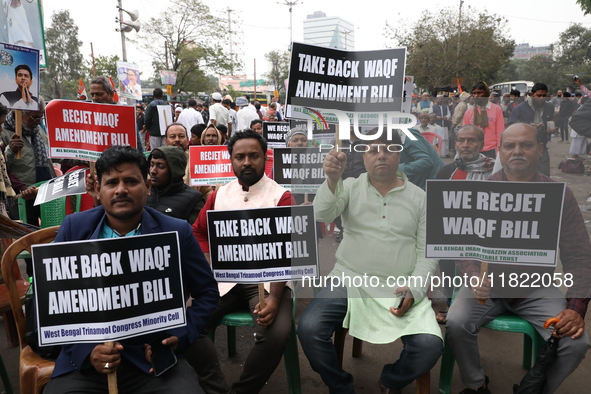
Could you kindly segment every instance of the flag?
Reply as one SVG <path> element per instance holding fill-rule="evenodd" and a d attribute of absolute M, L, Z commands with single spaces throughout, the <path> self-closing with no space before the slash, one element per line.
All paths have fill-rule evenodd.
<path fill-rule="evenodd" d="M 457 85 L 457 87 L 460 94 L 461 92 L 462 94 L 463 90 L 460 83 L 460 79 L 458 78 L 456 79 Z"/>
<path fill-rule="evenodd" d="M 82 100 L 86 101 L 87 99 L 87 95 L 84 84 L 82 78 L 80 78 L 79 81 L 79 85 L 77 95 L 78 100 Z"/>
<path fill-rule="evenodd" d="M 119 102 L 119 98 L 116 87 L 112 78 L 113 77 L 109 77 L 113 90 L 114 94 L 113 95 L 113 100 L 116 104 L 117 103 Z"/>

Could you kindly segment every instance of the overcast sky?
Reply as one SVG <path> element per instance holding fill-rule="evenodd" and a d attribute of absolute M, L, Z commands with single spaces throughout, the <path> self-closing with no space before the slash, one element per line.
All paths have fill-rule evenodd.
<path fill-rule="evenodd" d="M 408 25 L 419 19 L 422 9 L 437 10 L 445 6 L 459 7 L 460 0 L 447 1 L 423 0 L 419 2 L 407 2 L 387 0 L 377 0 L 353 3 L 340 0 L 306 0 L 293 7 L 293 41 L 303 41 L 303 20 L 315 11 L 323 11 L 329 16 L 339 16 L 355 25 L 355 50 L 368 50 L 384 48 L 388 42 L 383 34 L 386 23 Z M 286 0 L 260 0 L 256 2 L 218 0 L 205 2 L 214 14 L 227 19 L 229 9 L 233 10 L 231 17 L 237 23 L 232 30 L 241 31 L 242 50 L 246 74 L 252 78 L 255 58 L 257 62 L 257 79 L 268 69 L 263 55 L 269 51 L 287 49 L 290 37 L 290 18 L 288 6 L 284 5 Z M 463 7 L 469 6 L 479 10 L 486 10 L 508 19 L 509 35 L 518 43 L 528 43 L 532 45 L 548 45 L 558 40 L 559 33 L 563 31 L 572 23 L 583 23 L 585 27 L 591 27 L 591 15 L 584 17 L 575 0 L 538 0 L 534 1 L 500 0 L 489 2 L 465 0 Z M 90 59 L 90 44 L 92 41 L 95 55 L 121 55 L 121 41 L 119 33 L 114 30 L 119 26 L 114 20 L 118 15 L 117 0 L 103 0 L 96 2 L 77 0 L 43 0 L 46 27 L 50 25 L 52 12 L 67 8 L 79 28 L 79 37 L 83 43 L 82 52 L 86 59 Z M 123 8 L 129 10 L 139 10 L 141 22 L 145 23 L 152 17 L 157 17 L 176 3 L 168 0 L 123 0 Z M 150 70 L 150 58 L 133 44 L 127 42 L 128 61 L 137 63 L 143 72 Z M 136 32 L 126 33 L 133 37 Z"/>

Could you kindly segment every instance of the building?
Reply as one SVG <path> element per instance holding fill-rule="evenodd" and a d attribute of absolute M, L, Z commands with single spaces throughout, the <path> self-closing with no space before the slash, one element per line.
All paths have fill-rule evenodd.
<path fill-rule="evenodd" d="M 511 60 L 521 59 L 528 60 L 537 55 L 551 56 L 552 54 L 550 46 L 541 46 L 537 47 L 531 46 L 527 43 L 521 44 L 516 44 L 513 56 Z"/>
<path fill-rule="evenodd" d="M 307 16 L 303 23 L 303 30 L 304 42 L 309 44 L 329 47 L 344 50 L 354 50 L 354 25 L 344 19 L 335 16 L 327 17 L 325 13 L 321 11 L 316 11 L 312 14 Z"/>

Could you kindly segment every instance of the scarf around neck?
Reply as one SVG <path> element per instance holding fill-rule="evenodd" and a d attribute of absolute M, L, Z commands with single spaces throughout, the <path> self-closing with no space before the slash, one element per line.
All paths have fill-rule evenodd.
<path fill-rule="evenodd" d="M 477 159 L 473 161 L 469 162 L 465 162 L 461 160 L 459 154 L 455 154 L 454 161 L 455 166 L 459 169 L 467 172 L 466 180 L 483 180 L 488 178 L 492 172 L 494 167 L 495 162 L 493 158 L 488 157 L 481 153 L 480 153 Z"/>

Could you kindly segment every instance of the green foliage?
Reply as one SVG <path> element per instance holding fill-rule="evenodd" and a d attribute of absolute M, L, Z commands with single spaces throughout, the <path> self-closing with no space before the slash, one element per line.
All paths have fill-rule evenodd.
<path fill-rule="evenodd" d="M 506 20 L 498 16 L 476 11 L 469 7 L 464 7 L 460 18 L 459 10 L 455 8 L 445 8 L 434 12 L 425 10 L 417 22 L 409 28 L 405 23 L 395 27 L 387 23 L 385 36 L 393 40 L 396 46 L 407 47 L 408 53 L 406 75 L 413 75 L 418 86 L 429 90 L 451 84 L 458 77 L 463 78 L 465 86 L 470 86 L 478 80 L 491 81 L 512 55 L 515 45 L 513 40 L 500 34 L 508 29 Z"/>
<path fill-rule="evenodd" d="M 41 77 L 41 93 L 44 97 L 52 99 L 67 98 L 75 98 L 79 79 L 83 70 L 83 58 L 80 52 L 80 47 L 82 43 L 78 38 L 78 28 L 71 17 L 68 10 L 56 11 L 52 16 L 52 22 L 50 27 L 46 29 L 45 34 L 47 54 L 47 65 L 46 70 Z"/>
<path fill-rule="evenodd" d="M 174 89 L 190 92 L 212 91 L 211 81 L 207 74 L 212 73 L 218 75 L 229 73 L 233 70 L 239 68 L 235 61 L 224 54 L 220 44 L 222 37 L 224 21 L 211 15 L 209 8 L 199 0 L 179 0 L 168 11 L 158 18 L 151 18 L 149 22 L 142 25 L 142 31 L 138 34 L 136 42 L 140 44 L 154 59 L 152 63 L 155 71 L 154 80 L 159 79 L 158 72 L 162 70 L 177 71 L 177 80 Z"/>
<path fill-rule="evenodd" d="M 570 88 L 574 92 L 578 87 L 572 80 L 573 75 L 579 75 L 583 83 L 591 82 L 591 30 L 579 24 L 573 24 L 559 35 L 559 40 L 551 46 L 552 50 L 552 56 L 536 56 L 528 60 L 512 60 L 502 68 L 493 83 L 515 80 L 526 80 L 546 83 L 553 95 L 557 90 Z"/>
<path fill-rule="evenodd" d="M 116 62 L 122 60 L 116 55 L 107 56 L 103 55 L 99 55 L 95 57 L 96 76 L 104 75 L 108 77 L 112 77 L 116 82 L 117 75 L 117 71 Z M 92 60 L 90 60 L 86 63 L 85 70 L 85 74 L 89 81 L 94 78 L 94 74 L 92 68 Z"/>
<path fill-rule="evenodd" d="M 271 71 L 270 71 L 264 75 L 268 80 L 270 85 L 274 86 L 275 90 L 278 90 L 280 93 L 285 91 L 285 85 L 284 81 L 288 78 L 289 73 L 290 51 L 272 51 L 265 54 L 265 58 L 271 63 Z"/>
<path fill-rule="evenodd" d="M 576 2 L 580 5 L 582 10 L 584 11 L 584 15 L 586 15 L 591 14 L 591 0 L 576 0 Z"/>

